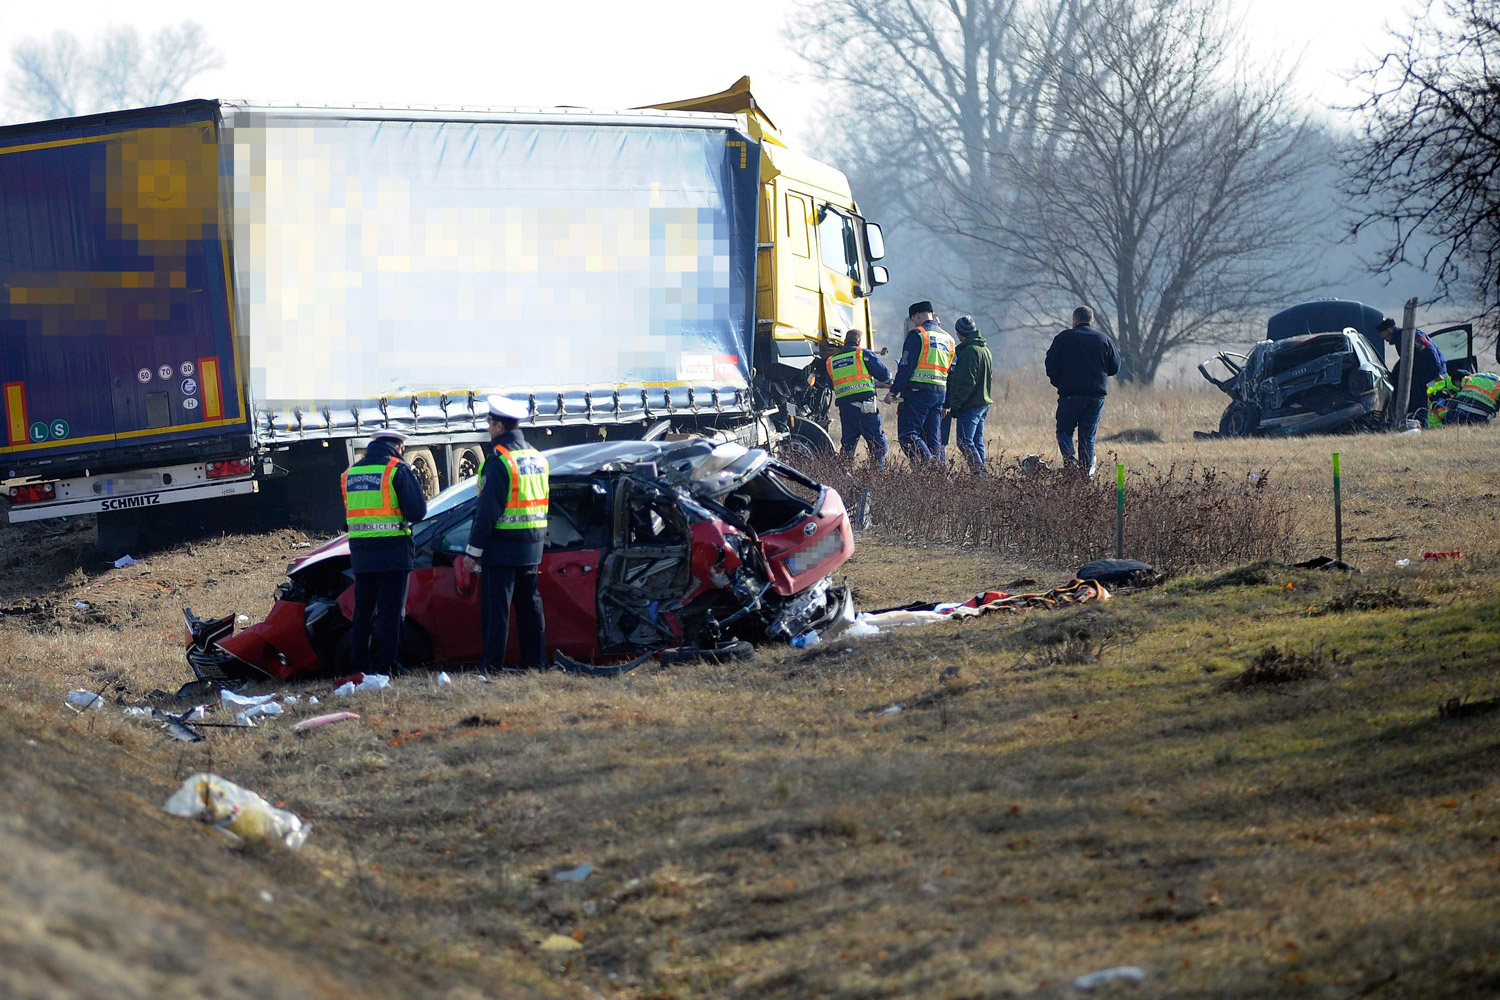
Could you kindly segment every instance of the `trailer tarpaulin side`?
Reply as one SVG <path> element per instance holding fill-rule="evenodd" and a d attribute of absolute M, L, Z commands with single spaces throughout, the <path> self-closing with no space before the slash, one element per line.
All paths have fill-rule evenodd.
<path fill-rule="evenodd" d="M 755 275 L 758 150 L 727 118 L 706 122 L 561 115 L 446 119 L 385 113 L 286 111 L 225 106 L 225 161 L 231 165 L 235 266 L 241 325 L 252 342 L 250 387 L 261 437 L 333 434 L 384 424 L 419 429 L 483 427 L 483 395 L 500 391 L 531 403 L 542 422 L 627 422 L 677 412 L 747 409 Z"/>

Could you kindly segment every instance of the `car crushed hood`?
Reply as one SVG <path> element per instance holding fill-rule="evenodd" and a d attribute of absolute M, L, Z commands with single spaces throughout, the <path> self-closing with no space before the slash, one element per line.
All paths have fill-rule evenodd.
<path fill-rule="evenodd" d="M 585 476 L 602 473 L 628 471 L 645 466 L 654 466 L 656 476 L 666 483 L 685 488 L 695 496 L 713 498 L 728 494 L 759 474 L 771 461 L 771 455 L 762 449 L 749 449 L 732 442 L 713 442 L 703 437 L 676 441 L 613 441 L 571 446 L 545 452 L 552 476 Z"/>

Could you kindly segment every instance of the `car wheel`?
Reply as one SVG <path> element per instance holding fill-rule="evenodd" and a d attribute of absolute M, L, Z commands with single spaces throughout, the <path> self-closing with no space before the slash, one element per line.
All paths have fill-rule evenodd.
<path fill-rule="evenodd" d="M 1253 433 L 1259 423 L 1260 415 L 1257 407 L 1240 401 L 1235 401 L 1228 406 L 1220 419 L 1219 434 L 1229 437 L 1238 437 Z"/>
<path fill-rule="evenodd" d="M 738 660 L 748 660 L 754 657 L 754 647 L 749 641 L 736 640 L 717 644 L 711 648 L 700 646 L 687 646 L 664 649 L 659 653 L 659 662 L 664 666 L 669 666 L 708 662 L 715 663 L 726 663 Z"/>

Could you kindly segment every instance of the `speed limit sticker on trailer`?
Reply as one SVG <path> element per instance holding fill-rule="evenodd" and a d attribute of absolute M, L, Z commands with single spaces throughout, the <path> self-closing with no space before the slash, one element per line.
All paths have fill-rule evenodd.
<path fill-rule="evenodd" d="M 152 374 L 150 368 L 143 368 L 138 371 L 137 376 L 138 381 L 143 384 L 151 382 Z"/>

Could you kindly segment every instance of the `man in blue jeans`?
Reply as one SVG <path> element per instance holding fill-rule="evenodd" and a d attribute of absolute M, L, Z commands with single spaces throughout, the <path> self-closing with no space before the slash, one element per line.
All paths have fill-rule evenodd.
<path fill-rule="evenodd" d="M 1119 373 L 1118 351 L 1112 339 L 1091 326 L 1094 314 L 1088 306 L 1079 306 L 1073 313 L 1074 327 L 1059 333 L 1054 339 L 1046 354 L 1045 367 L 1050 382 L 1057 390 L 1056 428 L 1059 447 L 1066 468 L 1077 468 L 1092 476 L 1095 468 L 1094 444 L 1100 417 L 1107 392 L 1107 378 Z M 1076 456 L 1072 439 L 1076 428 L 1078 447 Z"/>
<path fill-rule="evenodd" d="M 944 411 L 945 418 L 950 414 L 957 426 L 958 445 L 972 470 L 983 475 L 986 458 L 984 435 L 985 420 L 991 403 L 992 359 L 991 353 L 973 318 L 966 315 L 956 321 L 955 330 L 960 340 L 949 373 Z"/>
<path fill-rule="evenodd" d="M 955 347 L 952 337 L 942 329 L 931 301 L 923 300 L 909 306 L 909 326 L 897 371 L 890 390 L 884 398 L 888 404 L 900 399 L 897 415 L 898 442 L 912 462 L 925 461 L 943 464 L 944 449 L 940 439 L 941 412 L 946 392 L 947 378 Z"/>

